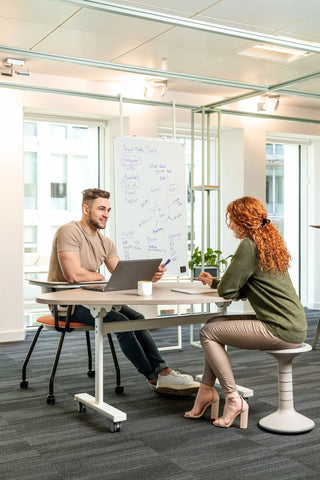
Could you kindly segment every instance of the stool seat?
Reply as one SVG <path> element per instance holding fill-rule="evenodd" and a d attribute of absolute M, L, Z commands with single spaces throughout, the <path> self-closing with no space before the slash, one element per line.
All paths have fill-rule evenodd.
<path fill-rule="evenodd" d="M 278 355 L 283 355 L 281 356 L 292 354 L 295 356 L 300 353 L 308 352 L 308 351 L 312 350 L 312 346 L 306 343 L 302 343 L 301 345 L 295 348 L 288 349 L 270 350 L 263 350 L 263 352 L 265 352 L 275 356 Z"/>
<path fill-rule="evenodd" d="M 278 380 L 279 402 L 279 407 L 277 411 L 263 418 L 259 421 L 259 425 L 263 428 L 272 432 L 287 433 L 300 433 L 312 430 L 316 424 L 312 420 L 295 411 L 293 401 L 292 368 L 292 363 L 293 359 L 296 355 L 310 351 L 313 348 L 308 344 L 304 343 L 296 348 L 277 350 L 262 350 L 277 359 L 278 363 Z"/>

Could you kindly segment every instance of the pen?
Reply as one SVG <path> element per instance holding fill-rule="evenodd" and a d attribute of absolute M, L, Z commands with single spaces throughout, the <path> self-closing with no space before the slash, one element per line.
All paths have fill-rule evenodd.
<path fill-rule="evenodd" d="M 162 269 L 163 268 L 170 263 L 171 259 L 169 259 L 162 265 Z"/>

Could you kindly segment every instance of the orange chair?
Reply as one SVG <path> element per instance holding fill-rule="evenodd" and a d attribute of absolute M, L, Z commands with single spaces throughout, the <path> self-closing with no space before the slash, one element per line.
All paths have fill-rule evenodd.
<path fill-rule="evenodd" d="M 39 317 L 36 322 L 40 324 L 37 330 L 24 361 L 22 369 L 22 379 L 19 386 L 24 389 L 28 388 L 28 382 L 26 379 L 26 369 L 35 346 L 42 330 L 55 330 L 60 333 L 60 338 L 52 368 L 49 383 L 49 392 L 47 396 L 47 404 L 55 404 L 54 385 L 54 380 L 66 332 L 80 331 L 84 331 L 86 335 L 86 339 L 88 355 L 88 370 L 87 374 L 90 378 L 95 376 L 95 372 L 92 368 L 92 357 L 90 337 L 90 330 L 94 330 L 94 326 L 73 322 L 70 321 L 72 306 L 68 306 L 67 314 L 59 317 L 59 313 L 57 308 L 55 305 L 53 315 L 47 315 Z M 115 391 L 118 395 L 123 393 L 123 388 L 120 381 L 120 369 L 117 358 L 111 334 L 108 334 L 108 339 L 116 372 L 116 384 Z"/>

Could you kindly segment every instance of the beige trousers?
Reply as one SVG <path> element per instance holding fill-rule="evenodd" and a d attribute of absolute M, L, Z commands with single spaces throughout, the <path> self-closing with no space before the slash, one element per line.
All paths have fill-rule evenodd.
<path fill-rule="evenodd" d="M 300 345 L 286 342 L 276 337 L 267 329 L 262 321 L 256 319 L 256 315 L 224 315 L 226 316 L 213 317 L 200 331 L 200 340 L 204 353 L 204 366 L 202 379 L 202 383 L 209 386 L 213 386 L 217 377 L 225 395 L 237 390 L 231 366 L 230 360 L 224 345 L 246 349 L 256 349 L 260 350 L 271 349 L 279 349 L 294 348 Z"/>

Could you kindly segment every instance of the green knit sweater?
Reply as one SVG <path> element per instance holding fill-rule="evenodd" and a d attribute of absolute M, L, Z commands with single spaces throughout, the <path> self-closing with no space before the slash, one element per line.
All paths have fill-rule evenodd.
<path fill-rule="evenodd" d="M 288 272 L 283 275 L 270 273 L 261 271 L 255 243 L 251 238 L 246 238 L 242 240 L 221 280 L 213 279 L 212 288 L 217 288 L 219 296 L 229 299 L 237 300 L 247 298 L 251 305 L 256 315 L 276 337 L 291 343 L 302 343 L 306 337 L 307 326 L 305 313 L 293 286 Z"/>

